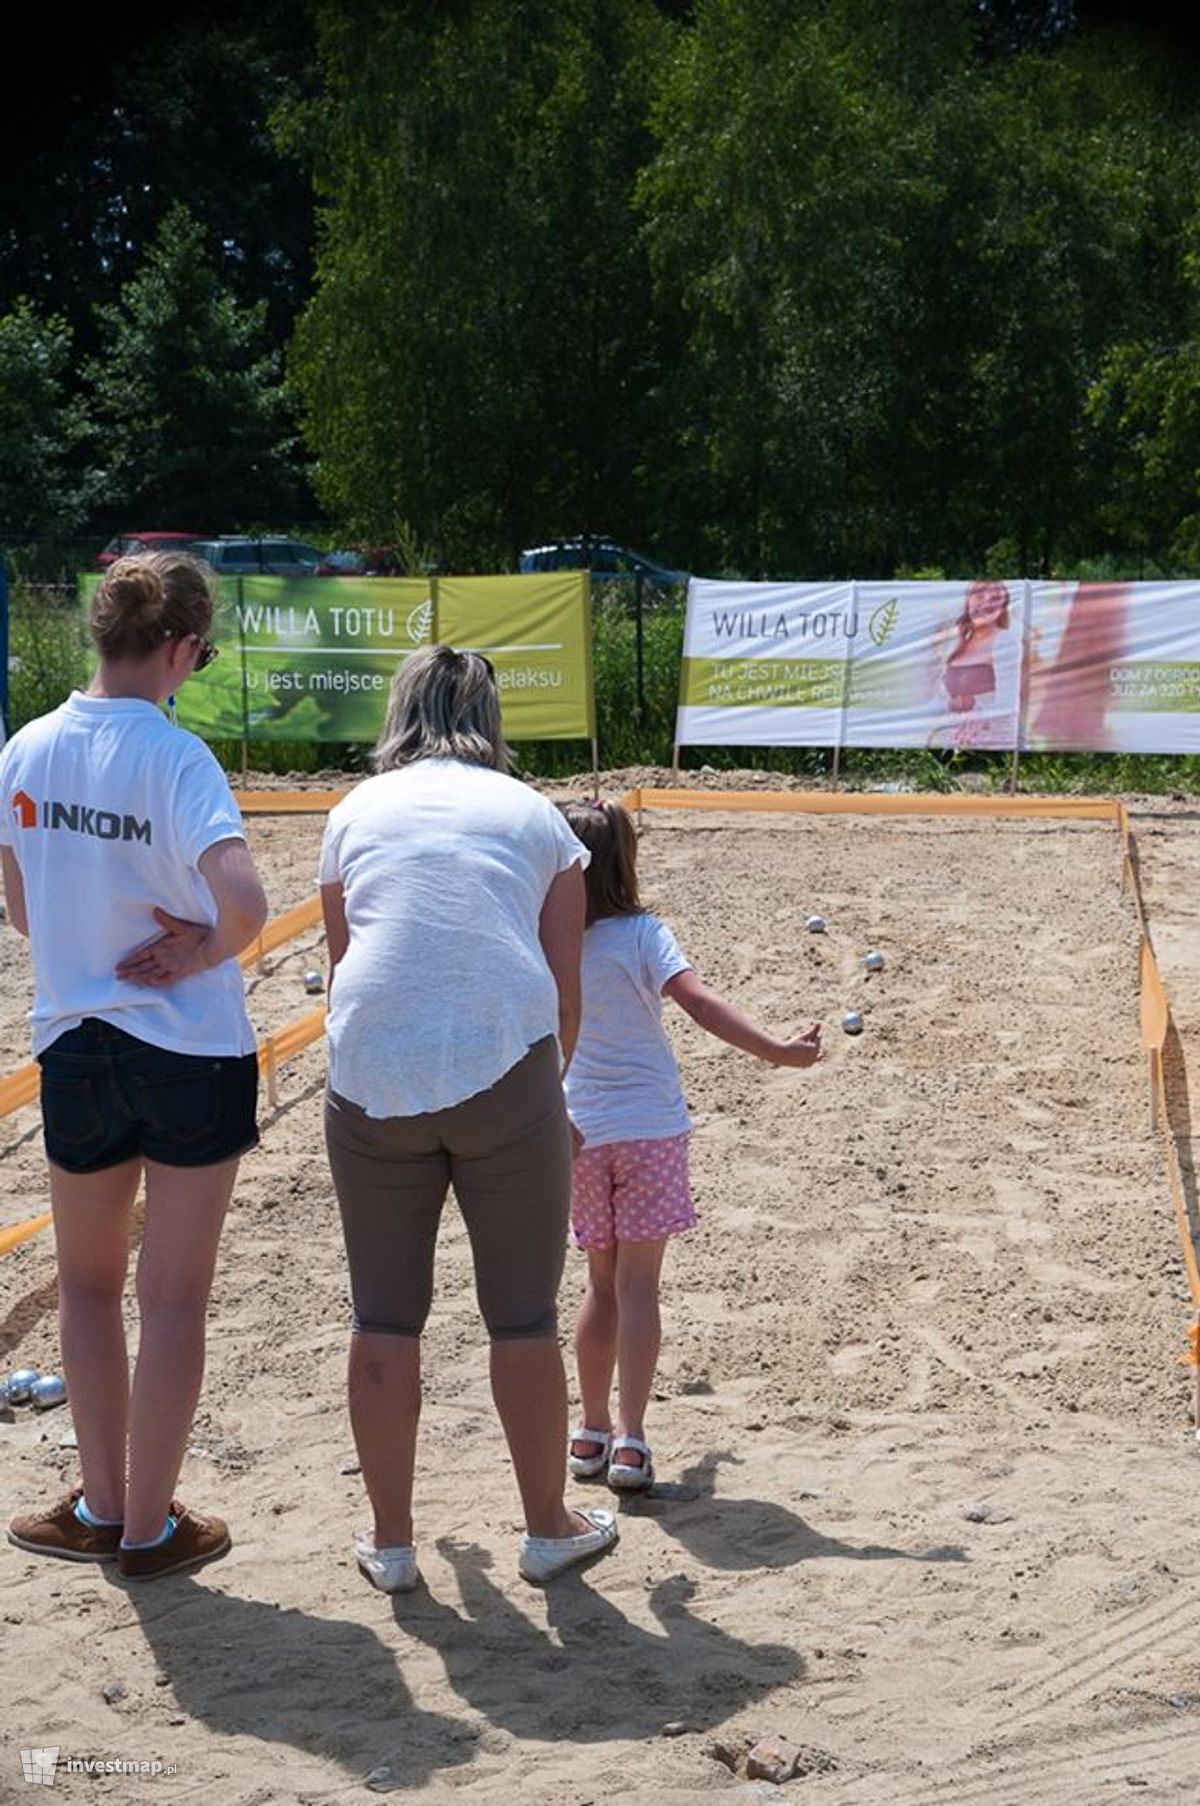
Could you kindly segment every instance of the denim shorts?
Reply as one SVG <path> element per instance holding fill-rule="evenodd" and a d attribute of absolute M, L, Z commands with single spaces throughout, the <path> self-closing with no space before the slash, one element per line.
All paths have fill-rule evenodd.
<path fill-rule="evenodd" d="M 256 1055 L 216 1057 L 181 1054 L 154 1046 L 96 1018 L 85 1018 L 80 1026 L 59 1036 L 40 1056 L 42 1113 L 47 1158 L 57 1166 L 76 1174 L 96 1172 L 140 1156 L 168 1166 L 197 1167 L 225 1162 L 256 1145 L 259 1139 L 256 1123 L 258 1068 Z"/>

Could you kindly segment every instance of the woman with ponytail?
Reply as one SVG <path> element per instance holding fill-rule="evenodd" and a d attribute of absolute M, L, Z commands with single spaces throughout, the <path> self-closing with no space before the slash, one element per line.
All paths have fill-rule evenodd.
<path fill-rule="evenodd" d="M 173 1496 L 203 1376 L 205 1315 L 220 1233 L 241 1154 L 256 1143 L 257 1060 L 236 955 L 259 933 L 267 907 L 226 777 L 204 743 L 171 724 L 159 705 L 212 659 L 213 592 L 206 568 L 180 553 L 124 557 L 109 568 L 92 597 L 90 624 L 99 664 L 89 687 L 20 731 L 0 753 L 0 853 L 10 922 L 30 940 L 34 972 L 33 1049 L 41 1067 L 41 1100 L 57 1248 L 61 1349 L 78 1442 L 83 1484 L 57 1506 L 13 1518 L 8 1540 L 25 1551 L 76 1561 L 111 1561 L 128 1581 L 152 1579 L 215 1559 L 231 1546 L 224 1522 L 186 1509 Z M 122 1313 L 135 1195 L 144 1179 L 147 1217 L 136 1269 L 141 1338 L 131 1381 Z"/>

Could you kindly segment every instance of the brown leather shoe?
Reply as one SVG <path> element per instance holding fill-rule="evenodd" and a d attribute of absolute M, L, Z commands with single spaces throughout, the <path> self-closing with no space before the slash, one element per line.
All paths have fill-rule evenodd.
<path fill-rule="evenodd" d="M 150 1548 L 118 1548 L 118 1572 L 123 1579 L 131 1581 L 150 1580 L 197 1567 L 223 1556 L 232 1547 L 227 1524 L 218 1517 L 200 1515 L 173 1501 L 171 1510 L 176 1519 L 175 1531 L 163 1542 Z"/>
<path fill-rule="evenodd" d="M 121 1532 L 121 1525 L 92 1527 L 76 1516 L 75 1507 L 82 1494 L 82 1488 L 77 1488 L 49 1511 L 14 1517 L 9 1524 L 8 1541 L 15 1546 L 32 1553 L 78 1562 L 112 1561 L 117 1558 Z"/>

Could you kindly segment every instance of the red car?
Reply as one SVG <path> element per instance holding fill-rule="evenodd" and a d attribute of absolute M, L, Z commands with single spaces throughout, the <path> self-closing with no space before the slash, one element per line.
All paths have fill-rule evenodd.
<path fill-rule="evenodd" d="M 120 557 L 145 552 L 186 551 L 197 541 L 206 537 L 201 532 L 163 531 L 121 533 L 115 536 L 96 557 L 97 569 L 105 570 Z"/>

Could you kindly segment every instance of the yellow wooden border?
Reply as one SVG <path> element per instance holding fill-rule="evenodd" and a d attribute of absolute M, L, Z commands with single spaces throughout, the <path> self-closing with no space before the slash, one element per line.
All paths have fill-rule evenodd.
<path fill-rule="evenodd" d="M 630 807 L 649 809 L 858 815 L 1011 817 L 1015 819 L 1118 820 L 1124 806 L 1114 799 L 993 796 L 929 793 L 770 792 L 728 792 L 646 787 L 627 792 Z"/>
<path fill-rule="evenodd" d="M 321 923 L 322 913 L 319 895 L 315 895 L 305 902 L 295 906 L 266 924 L 257 939 L 239 955 L 239 962 L 244 968 L 254 964 L 261 965 L 266 955 L 307 929 Z"/>
<path fill-rule="evenodd" d="M 52 1220 L 50 1212 L 45 1212 L 34 1218 L 0 1231 L 0 1257 L 7 1253 L 48 1226 Z"/>
<path fill-rule="evenodd" d="M 299 813 L 316 814 L 327 813 L 348 795 L 350 790 L 306 791 L 239 790 L 234 792 L 234 798 L 242 814 L 290 814 Z"/>

